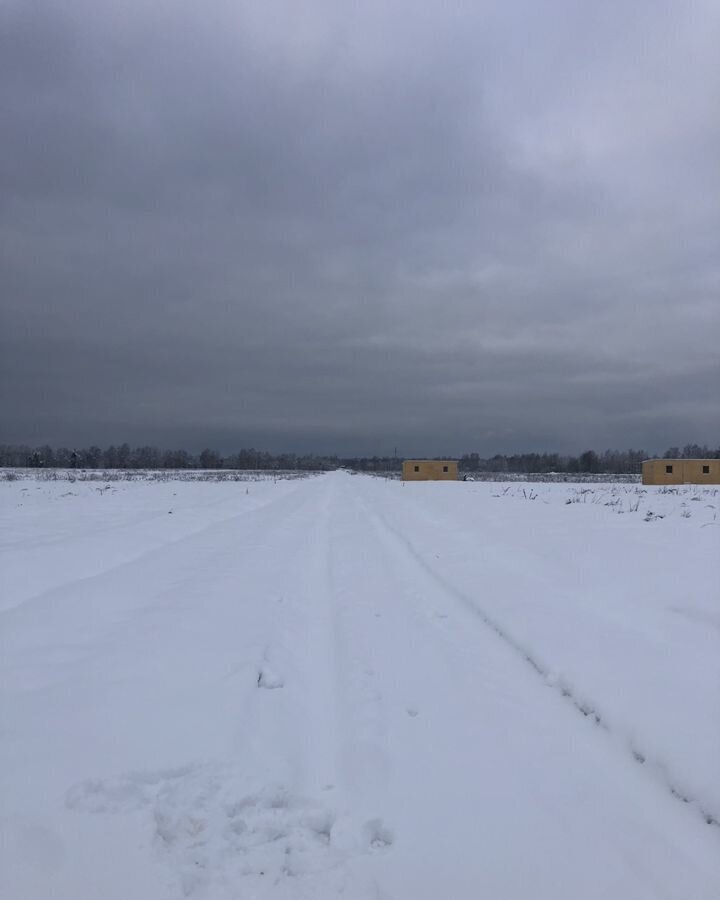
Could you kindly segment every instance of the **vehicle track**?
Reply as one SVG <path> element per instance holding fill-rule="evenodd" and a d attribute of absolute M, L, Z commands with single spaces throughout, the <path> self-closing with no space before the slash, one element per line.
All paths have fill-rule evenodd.
<path fill-rule="evenodd" d="M 97 579 L 104 578 L 147 561 L 152 561 L 185 546 L 192 550 L 196 546 L 198 541 L 211 541 L 221 538 L 234 523 L 248 516 L 261 516 L 269 508 L 273 509 L 278 505 L 286 505 L 289 512 L 297 502 L 304 502 L 301 495 L 298 501 L 297 492 L 308 484 L 304 482 L 288 493 L 283 493 L 279 496 L 270 498 L 249 508 L 238 508 L 231 514 L 177 537 L 171 538 L 148 549 L 141 550 L 127 558 L 101 569 L 93 574 L 80 577 L 72 577 L 62 583 L 29 595 L 16 603 L 9 603 L 0 610 L 0 616 L 5 617 L 34 604 L 52 600 L 56 595 L 63 595 L 75 588 L 91 584 Z M 116 531 L 127 530 L 147 524 L 157 517 L 153 515 L 131 525 L 120 525 L 98 533 L 103 539 L 113 539 Z M 167 513 L 159 518 L 166 519 Z M 213 505 L 222 505 L 222 501 Z"/>
<path fill-rule="evenodd" d="M 706 824 L 720 829 L 720 816 L 700 799 L 690 797 L 673 776 L 665 764 L 661 763 L 651 749 L 643 746 L 612 728 L 593 703 L 576 695 L 571 686 L 554 678 L 552 669 L 546 664 L 525 644 L 519 640 L 503 625 L 483 608 L 478 601 L 460 590 L 434 568 L 410 540 L 380 513 L 366 507 L 367 514 L 394 542 L 438 587 L 453 603 L 460 604 L 504 643 L 538 675 L 545 686 L 564 700 L 583 717 L 612 736 L 615 741 L 637 765 L 652 773 L 654 782 L 662 784 L 674 798 L 696 810 Z"/>

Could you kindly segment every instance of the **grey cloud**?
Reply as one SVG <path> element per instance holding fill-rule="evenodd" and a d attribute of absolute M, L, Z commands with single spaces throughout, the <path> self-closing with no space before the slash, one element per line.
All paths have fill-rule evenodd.
<path fill-rule="evenodd" d="M 633 5 L 559 3 L 552 9 L 534 4 L 306 4 L 175 4 L 7 3 L 0 15 L 0 97 L 5 125 L 0 158 L 0 266 L 2 314 L 2 439 L 9 441 L 187 443 L 229 450 L 246 443 L 289 449 L 422 453 L 645 445 L 649 450 L 688 440 L 720 441 L 720 301 L 718 119 L 707 114 L 720 93 L 715 44 L 720 18 L 713 3 Z"/>

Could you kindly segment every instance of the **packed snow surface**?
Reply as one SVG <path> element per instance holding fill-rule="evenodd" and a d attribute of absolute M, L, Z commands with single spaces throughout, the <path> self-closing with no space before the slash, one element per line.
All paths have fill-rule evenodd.
<path fill-rule="evenodd" d="M 0 483 L 0 637 L 0 896 L 9 900 L 245 900 L 371 900 L 626 900 L 718 900 L 720 885 L 720 494 L 716 488 L 650 488 L 621 484 L 414 483 L 336 473 L 298 480 L 53 482 L 25 479 Z"/>

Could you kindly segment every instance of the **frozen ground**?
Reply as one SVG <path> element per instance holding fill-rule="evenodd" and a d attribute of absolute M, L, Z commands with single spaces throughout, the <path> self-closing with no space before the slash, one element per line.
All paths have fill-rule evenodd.
<path fill-rule="evenodd" d="M 0 640 L 0 896 L 14 900 L 231 900 L 325 900 L 341 896 L 350 900 L 527 900 L 718 900 L 720 886 L 720 493 L 716 489 L 643 489 L 635 485 L 415 484 L 337 473 L 295 481 L 77 483 L 25 480 L 0 484 Z"/>

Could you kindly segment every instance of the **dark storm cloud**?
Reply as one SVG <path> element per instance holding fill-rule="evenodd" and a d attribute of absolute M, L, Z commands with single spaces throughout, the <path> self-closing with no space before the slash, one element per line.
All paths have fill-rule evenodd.
<path fill-rule="evenodd" d="M 24 0 L 0 5 L 0 102 L 2 106 L 0 249 L 2 304 L 2 440 L 77 443 L 121 441 L 322 450 L 423 453 L 644 445 L 720 440 L 720 262 L 720 68 L 717 61 L 720 15 L 715 4 L 458 3 L 35 3 Z"/>

